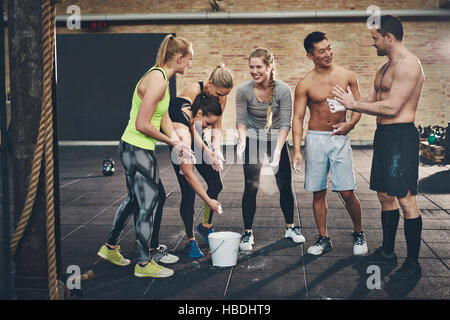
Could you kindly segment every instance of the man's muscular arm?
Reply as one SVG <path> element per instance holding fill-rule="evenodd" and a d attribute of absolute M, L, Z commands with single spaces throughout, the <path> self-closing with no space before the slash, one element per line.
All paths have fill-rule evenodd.
<path fill-rule="evenodd" d="M 334 131 L 330 136 L 337 135 L 345 135 L 349 133 L 356 125 L 360 121 L 362 114 L 353 110 L 350 117 L 350 121 L 333 125 Z M 360 99 L 361 95 L 359 87 L 359 83 L 355 73 L 352 71 L 349 80 L 349 86 L 352 93 L 354 99 L 356 100 Z"/>
<path fill-rule="evenodd" d="M 406 103 L 410 97 L 414 92 L 417 82 L 421 74 L 421 68 L 419 63 L 409 60 L 397 64 L 393 71 L 393 78 L 388 98 L 385 100 L 373 102 L 368 102 L 356 101 L 341 88 L 337 86 L 333 88 L 333 93 L 338 101 L 348 109 L 376 116 L 382 116 L 395 117 Z"/>
<path fill-rule="evenodd" d="M 292 129 L 293 151 L 293 155 L 291 159 L 291 162 L 295 172 L 299 172 L 299 168 L 302 160 L 302 157 L 300 151 L 301 147 L 301 143 L 303 135 L 303 124 L 306 111 L 307 103 L 308 99 L 307 94 L 307 88 L 305 83 L 306 81 L 304 79 L 299 81 L 295 90 L 294 107 L 292 122 Z"/>

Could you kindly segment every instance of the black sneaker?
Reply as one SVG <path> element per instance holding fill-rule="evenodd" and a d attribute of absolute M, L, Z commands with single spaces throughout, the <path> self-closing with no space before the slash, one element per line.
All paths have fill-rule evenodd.
<path fill-rule="evenodd" d="M 396 252 L 394 252 L 390 254 L 386 254 L 381 247 L 380 247 L 373 253 L 366 257 L 365 258 L 362 262 L 365 264 L 378 265 L 396 265 L 397 263 L 397 257 L 395 253 Z"/>
<path fill-rule="evenodd" d="M 321 254 L 329 251 L 332 249 L 332 245 L 331 241 L 329 237 L 324 237 L 319 235 L 315 237 L 316 241 L 314 245 L 309 247 L 307 251 L 308 254 L 317 255 L 321 255 Z"/>
<path fill-rule="evenodd" d="M 417 279 L 421 277 L 422 273 L 421 272 L 421 267 L 419 263 L 413 259 L 407 258 L 402 266 L 395 273 L 390 276 L 391 281 L 402 281 L 404 282 Z"/>

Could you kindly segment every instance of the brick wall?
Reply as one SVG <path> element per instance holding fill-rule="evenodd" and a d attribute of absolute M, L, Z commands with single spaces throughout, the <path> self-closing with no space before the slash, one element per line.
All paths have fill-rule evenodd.
<path fill-rule="evenodd" d="M 366 93 L 373 82 L 376 70 L 387 58 L 378 57 L 374 48 L 370 47 L 370 34 L 364 22 L 326 22 L 322 20 L 317 22 L 239 24 L 235 23 L 215 24 L 156 24 L 112 25 L 103 32 L 114 33 L 167 33 L 172 32 L 191 41 L 195 50 L 193 66 L 184 76 L 177 75 L 177 87 L 179 91 L 191 81 L 205 80 L 212 69 L 221 61 L 233 72 L 236 84 L 249 79 L 247 58 L 250 52 L 258 46 L 267 47 L 274 53 L 276 61 L 277 77 L 290 85 L 293 93 L 299 79 L 314 66 L 306 57 L 302 42 L 305 36 L 310 32 L 318 30 L 326 32 L 333 45 L 335 56 L 335 63 L 355 71 L 358 77 L 362 93 Z M 450 21 L 415 20 L 404 21 L 405 35 L 405 45 L 421 59 L 426 77 L 417 117 L 416 124 L 446 126 L 450 118 L 450 79 L 449 74 L 450 54 Z M 59 14 L 65 14 L 65 6 L 78 3 L 83 13 L 119 13 L 161 11 L 197 11 L 206 10 L 208 5 L 207 1 L 136 1 L 109 1 L 105 0 L 87 1 L 62 1 L 59 5 Z M 348 9 L 355 5 L 356 1 L 332 1 L 318 2 L 316 7 L 313 1 L 257 1 L 267 6 L 252 7 L 248 5 L 256 1 L 224 1 L 219 4 L 227 5 L 230 11 L 267 10 L 328 9 L 324 3 L 333 4 L 334 9 Z M 382 8 L 433 8 L 438 6 L 439 1 L 361 1 L 355 9 L 365 9 L 370 2 L 378 5 Z M 372 141 L 376 118 L 364 114 L 359 124 L 351 133 L 353 141 Z M 235 88 L 229 96 L 223 122 L 223 128 L 235 128 Z M 77 31 L 69 30 L 62 25 L 57 29 L 57 33 L 90 32 L 85 30 Z M 133 9 L 141 6 L 141 10 Z"/>
<path fill-rule="evenodd" d="M 222 10 L 234 12 L 243 11 L 273 11 L 306 10 L 341 10 L 345 9 L 360 10 L 364 10 L 371 5 L 377 5 L 386 9 L 427 8 L 437 8 L 442 0 L 378 0 L 325 0 L 321 1 L 313 0 L 225 0 L 217 2 Z M 61 0 L 58 9 L 58 13 L 65 13 L 68 5 L 78 5 L 83 8 L 85 13 L 120 13 L 165 12 L 189 12 L 208 11 L 212 10 L 207 0 Z"/>

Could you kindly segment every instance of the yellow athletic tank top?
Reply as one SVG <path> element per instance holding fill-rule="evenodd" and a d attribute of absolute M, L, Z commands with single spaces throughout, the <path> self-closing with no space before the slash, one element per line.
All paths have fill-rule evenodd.
<path fill-rule="evenodd" d="M 161 70 L 166 81 L 166 90 L 164 98 L 160 101 L 158 103 L 150 122 L 156 129 L 160 130 L 161 119 L 168 109 L 170 100 L 169 87 L 167 76 L 163 68 L 153 67 L 147 71 L 145 75 L 140 79 L 135 88 L 132 100 L 132 104 L 130 112 L 129 122 L 121 138 L 125 142 L 143 149 L 151 150 L 155 150 L 156 139 L 148 136 L 136 130 L 135 124 L 138 112 L 142 101 L 137 92 L 138 87 L 143 77 L 153 70 L 156 69 Z"/>

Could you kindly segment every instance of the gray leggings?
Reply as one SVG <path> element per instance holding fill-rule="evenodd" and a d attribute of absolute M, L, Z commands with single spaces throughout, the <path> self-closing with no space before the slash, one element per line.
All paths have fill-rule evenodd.
<path fill-rule="evenodd" d="M 134 214 L 135 224 L 135 228 L 138 245 L 139 262 L 147 262 L 149 259 L 149 249 L 152 238 L 152 233 L 160 230 L 153 230 L 153 219 L 160 219 L 164 202 L 166 197 L 164 188 L 160 180 L 155 152 L 151 150 L 142 149 L 122 141 L 119 143 L 119 155 L 125 170 L 128 195 L 117 210 L 111 231 L 108 236 L 107 243 L 111 245 L 116 245 L 119 236 L 129 220 Z"/>

